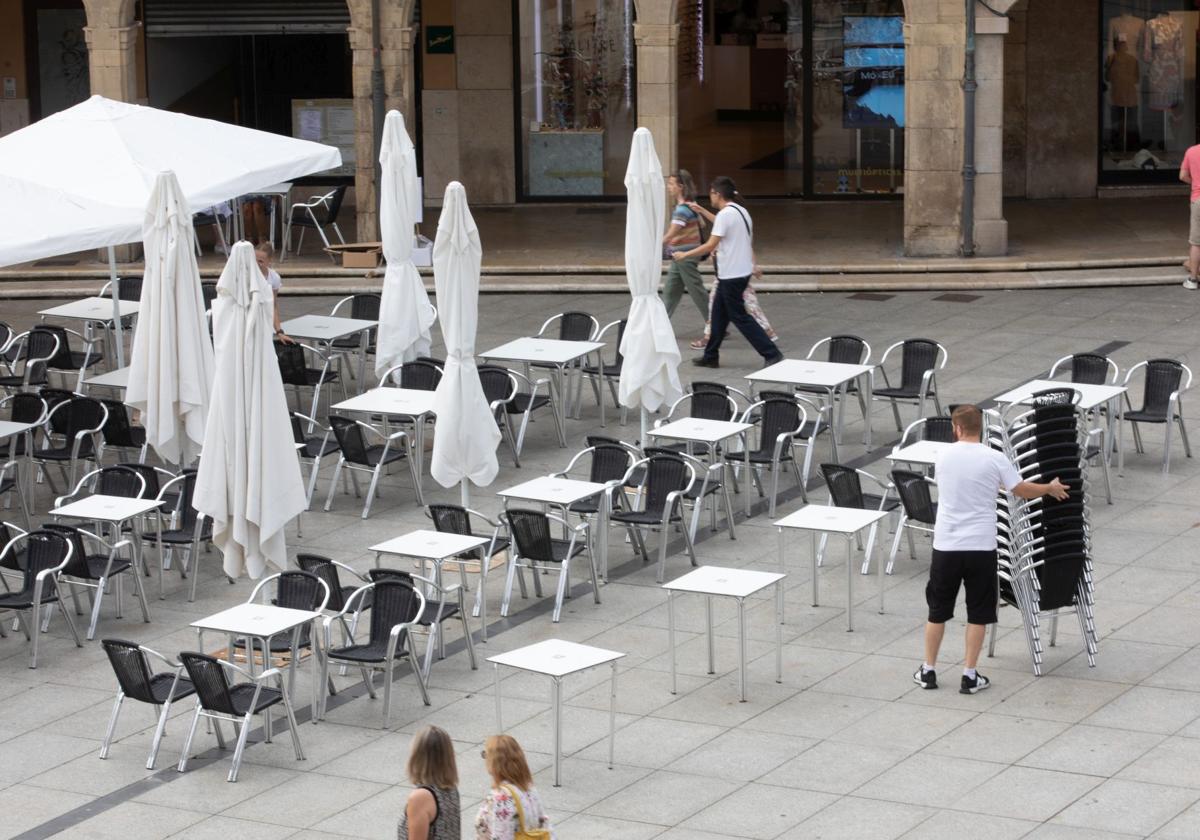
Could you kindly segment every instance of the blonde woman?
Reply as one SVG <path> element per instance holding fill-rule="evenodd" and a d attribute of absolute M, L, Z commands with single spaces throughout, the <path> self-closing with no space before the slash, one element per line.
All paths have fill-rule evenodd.
<path fill-rule="evenodd" d="M 398 840 L 460 840 L 460 800 L 457 788 L 458 776 L 453 745 L 449 735 L 439 727 L 428 726 L 418 732 L 413 740 L 407 765 L 407 775 L 414 788 L 409 795 L 404 813 L 399 822 L 397 833 Z"/>
<path fill-rule="evenodd" d="M 482 756 L 493 785 L 479 812 L 476 822 L 476 840 L 513 840 L 515 832 L 542 830 L 553 840 L 555 836 L 536 789 L 523 750 L 515 739 L 507 734 L 488 737 Z"/>

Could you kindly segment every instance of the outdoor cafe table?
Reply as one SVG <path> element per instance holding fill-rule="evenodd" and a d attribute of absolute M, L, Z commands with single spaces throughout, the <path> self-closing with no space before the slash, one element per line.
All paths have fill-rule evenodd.
<path fill-rule="evenodd" d="M 1106 406 L 1109 429 L 1105 446 L 1115 446 L 1118 457 L 1118 475 L 1123 475 L 1124 450 L 1123 445 L 1124 397 L 1128 389 L 1118 385 L 1100 385 L 1038 379 L 1031 381 L 996 398 L 997 403 L 1007 405 L 1028 402 L 1036 392 L 1069 388 L 1079 393 L 1081 398 L 1076 408 L 1089 413 Z M 1112 434 L 1113 417 L 1116 421 L 1116 434 Z M 1108 459 L 1108 451 L 1101 455 Z"/>
<path fill-rule="evenodd" d="M 27 529 L 31 524 L 30 511 L 28 499 L 30 497 L 28 480 L 29 476 L 29 462 L 27 458 L 22 458 L 17 464 L 18 498 L 25 514 Z M 0 441 L 4 441 L 11 437 L 27 433 L 35 428 L 37 424 L 0 420 Z M 31 442 L 26 440 L 24 452 L 31 451 Z M 10 452 L 14 451 L 10 447 Z"/>
<path fill-rule="evenodd" d="M 95 376 L 84 379 L 83 384 L 89 387 L 102 387 L 111 388 L 117 390 L 125 390 L 128 386 L 129 374 L 130 368 L 126 366 Z"/>
<path fill-rule="evenodd" d="M 356 335 L 360 336 L 358 375 L 359 389 L 363 388 L 369 332 L 378 325 L 378 321 L 334 316 L 310 314 L 291 319 L 281 324 L 284 333 L 293 338 L 317 341 L 331 348 L 334 341 Z M 316 398 L 314 395 L 314 404 L 313 417 L 316 409 Z"/>
<path fill-rule="evenodd" d="M 776 683 L 782 682 L 782 668 L 783 580 L 786 574 L 710 566 L 701 566 L 661 587 L 667 591 L 668 621 L 671 672 L 671 694 L 677 694 L 676 675 L 675 623 L 674 601 L 678 592 L 706 595 L 706 617 L 708 673 L 715 674 L 715 653 L 712 600 L 714 596 L 730 597 L 736 600 L 739 638 L 739 693 L 741 702 L 746 702 L 747 673 L 745 599 L 770 586 L 775 586 L 776 610 Z"/>
<path fill-rule="evenodd" d="M 919 440 L 900 448 L 896 448 L 885 457 L 895 463 L 904 463 L 925 466 L 934 466 L 938 458 L 944 451 L 954 444 L 948 442 L 924 440 Z"/>
<path fill-rule="evenodd" d="M 113 322 L 113 300 L 108 297 L 88 297 L 39 311 L 40 316 L 83 321 L 86 325 L 99 324 L 107 334 Z M 140 309 L 140 303 L 135 301 L 117 300 L 117 307 L 121 318 L 137 314 Z"/>
<path fill-rule="evenodd" d="M 600 350 L 605 346 L 603 342 L 587 341 L 573 341 L 532 337 L 516 339 L 478 355 L 486 359 L 521 362 L 527 365 L 538 364 L 554 367 L 556 375 L 551 388 L 559 395 L 554 407 L 560 419 L 560 430 L 565 430 L 569 394 L 566 369 L 588 355 Z M 560 445 L 566 448 L 565 438 L 560 437 Z M 603 413 L 603 399 L 600 403 Z"/>
<path fill-rule="evenodd" d="M 847 632 L 853 631 L 853 584 L 855 576 L 853 557 L 853 537 L 863 530 L 869 528 L 873 531 L 889 512 L 883 511 L 809 504 L 775 522 L 778 532 L 779 564 L 782 572 L 785 566 L 785 530 L 805 530 L 811 532 L 812 552 L 812 584 L 813 606 L 819 606 L 818 549 L 818 534 L 840 534 L 846 538 L 847 548 Z M 878 563 L 880 614 L 884 608 L 884 562 Z M 874 545 L 873 534 L 867 545 Z"/>
<path fill-rule="evenodd" d="M 836 440 L 841 443 L 843 429 L 847 387 L 851 381 L 859 380 L 859 388 L 863 391 L 867 409 L 864 421 L 864 443 L 869 450 L 871 443 L 872 429 L 870 408 L 873 396 L 873 365 L 859 365 L 795 359 L 787 359 L 749 374 L 745 378 L 750 381 L 752 390 L 759 383 L 783 384 L 790 386 L 807 386 L 825 389 L 829 400 L 829 409 L 832 416 L 834 408 L 834 395 L 840 391 L 842 398 L 838 404 L 836 421 L 830 420 Z"/>
<path fill-rule="evenodd" d="M 730 466 L 728 459 L 718 455 L 717 448 L 722 442 L 738 436 L 742 437 L 743 453 L 748 482 L 752 481 L 749 441 L 746 436 L 748 431 L 754 428 L 754 424 L 748 423 L 697 418 L 683 418 L 648 430 L 648 436 L 687 443 L 689 455 L 695 443 L 706 445 L 709 461 L 719 458 L 722 465 L 722 475 L 723 489 L 727 491 L 729 485 L 727 472 Z M 694 536 L 703 502 L 703 498 L 698 498 L 693 513 L 691 532 Z M 751 515 L 750 489 L 744 495 L 746 517 Z M 732 519 L 729 524 L 732 535 L 733 524 Z M 698 495 L 700 488 L 695 488 Z"/>
<path fill-rule="evenodd" d="M 189 625 L 197 630 L 199 648 L 203 651 L 203 633 L 209 631 L 225 634 L 229 637 L 226 653 L 229 662 L 233 663 L 234 640 L 239 637 L 246 637 L 247 667 L 251 674 L 255 674 L 254 640 L 260 641 L 263 652 L 262 671 L 270 668 L 270 639 L 288 633 L 292 634 L 289 662 L 289 690 L 293 687 L 301 627 L 323 617 L 321 612 L 280 607 L 272 604 L 243 603 L 193 622 Z M 323 689 L 318 668 L 318 634 L 310 629 L 312 681 L 313 723 L 317 724 L 318 692 Z"/>
<path fill-rule="evenodd" d="M 617 660 L 627 654 L 557 639 L 551 639 L 488 658 L 494 667 L 497 726 L 497 731 L 504 731 L 499 670 L 501 665 L 524 671 L 550 676 L 552 683 L 554 774 L 554 787 L 561 786 L 562 692 L 562 679 L 566 676 L 605 664 L 611 664 L 609 756 L 608 767 L 612 770 L 615 738 Z"/>
<path fill-rule="evenodd" d="M 95 494 L 69 503 L 50 511 L 50 516 L 107 524 L 112 530 L 113 542 L 119 541 L 122 528 L 125 522 L 132 520 L 151 512 L 158 514 L 162 501 L 153 499 L 141 499 Z M 142 538 L 135 524 L 132 531 L 135 554 L 134 573 L 141 574 L 144 563 Z M 165 597 L 161 561 L 158 568 L 160 600 Z M 161 547 L 161 516 L 156 514 L 156 528 L 159 539 L 157 544 Z"/>
<path fill-rule="evenodd" d="M 602 579 L 607 583 L 608 556 L 609 502 L 608 486 L 604 484 L 573 479 L 544 476 L 527 481 L 513 487 L 498 491 L 506 509 L 511 500 L 521 500 L 561 508 L 565 519 L 569 520 L 569 506 L 599 495 L 597 528 L 600 533 L 589 540 L 589 554 L 595 546 L 600 555 L 599 559 L 593 558 Z"/>
<path fill-rule="evenodd" d="M 430 562 L 434 568 L 434 581 L 437 587 L 442 587 L 442 565 L 448 560 L 457 560 L 465 553 L 482 548 L 491 542 L 491 536 L 474 536 L 421 529 L 372 546 L 368 549 L 375 553 L 375 564 L 378 569 L 383 554 L 420 560 L 422 576 L 425 576 L 425 563 Z M 482 626 L 481 640 L 487 641 L 486 601 L 484 591 L 490 558 L 486 557 L 486 552 L 481 552 L 480 579 L 476 599 Z M 442 597 L 439 591 L 438 598 Z"/>
<path fill-rule="evenodd" d="M 414 427 L 413 442 L 416 453 L 416 469 L 418 480 L 423 484 L 425 445 L 425 421 L 433 412 L 435 392 L 422 390 L 386 387 L 375 388 L 333 405 L 331 409 L 337 411 L 404 418 L 411 421 Z"/>

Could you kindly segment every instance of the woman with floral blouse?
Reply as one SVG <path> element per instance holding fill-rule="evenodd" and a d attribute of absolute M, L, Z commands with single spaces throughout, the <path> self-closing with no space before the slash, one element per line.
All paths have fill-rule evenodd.
<path fill-rule="evenodd" d="M 477 840 L 513 840 L 515 833 L 520 830 L 531 831 L 539 829 L 547 831 L 551 840 L 556 838 L 542 804 L 522 749 L 518 742 L 508 734 L 488 737 L 482 756 L 493 784 L 480 810 L 475 823 Z"/>

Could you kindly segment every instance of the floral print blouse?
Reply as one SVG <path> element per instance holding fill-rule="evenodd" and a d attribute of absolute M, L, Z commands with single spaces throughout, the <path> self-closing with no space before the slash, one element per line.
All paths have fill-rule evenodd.
<path fill-rule="evenodd" d="M 518 815 L 511 791 L 517 791 L 521 799 L 521 805 L 525 818 L 525 829 L 543 828 L 550 829 L 552 840 L 557 840 L 548 817 L 545 813 L 536 789 L 522 790 L 515 784 L 506 783 L 501 787 L 492 789 L 486 797 L 475 822 L 476 832 L 476 840 L 513 840 L 515 832 L 519 829 Z"/>

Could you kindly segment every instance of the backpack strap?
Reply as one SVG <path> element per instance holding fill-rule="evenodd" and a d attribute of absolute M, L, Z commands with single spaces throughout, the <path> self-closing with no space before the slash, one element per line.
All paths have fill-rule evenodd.
<path fill-rule="evenodd" d="M 527 831 L 523 810 L 519 793 L 515 790 L 507 785 L 501 785 L 502 788 L 508 791 L 513 798 L 518 818 L 519 828 L 523 834 Z"/>

